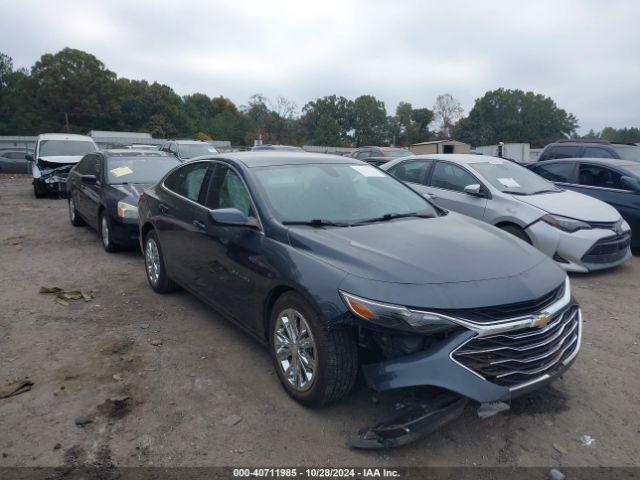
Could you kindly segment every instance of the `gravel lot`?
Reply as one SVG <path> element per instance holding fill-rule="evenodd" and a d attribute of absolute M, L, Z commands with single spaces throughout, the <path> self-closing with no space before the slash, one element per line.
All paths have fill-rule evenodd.
<path fill-rule="evenodd" d="M 640 319 L 640 257 L 611 272 L 571 277 L 574 292 L 582 305 L 585 319 L 583 347 L 572 369 L 549 388 L 513 402 L 510 412 L 480 421 L 471 405 L 459 419 L 419 443 L 395 450 L 380 452 L 353 451 L 344 446 L 348 435 L 373 420 L 392 404 L 397 394 L 381 395 L 377 404 L 362 381 L 345 401 L 321 410 L 308 410 L 293 402 L 282 390 L 265 349 L 192 296 L 183 292 L 161 296 L 153 293 L 145 279 L 142 256 L 135 250 L 113 254 L 104 252 L 94 231 L 69 225 L 65 200 L 34 200 L 29 177 L 11 178 L 0 178 L 0 391 L 27 377 L 35 385 L 26 393 L 0 400 L 0 466 L 71 466 L 86 463 L 99 465 L 270 466 L 292 465 L 373 466 L 474 466 L 638 466 L 640 462 Z M 68 306 L 55 303 L 53 296 L 38 293 L 41 286 L 96 291 L 93 301 L 71 301 Z M 83 415 L 93 421 L 81 428 L 74 422 Z M 584 434 L 595 439 L 589 447 L 580 440 Z M 121 401 L 108 401 L 116 397 L 130 397 Z"/>

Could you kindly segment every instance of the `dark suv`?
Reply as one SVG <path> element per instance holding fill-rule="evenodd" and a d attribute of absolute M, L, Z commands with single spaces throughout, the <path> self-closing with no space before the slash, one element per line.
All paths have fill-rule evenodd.
<path fill-rule="evenodd" d="M 609 158 L 640 162 L 640 147 L 634 144 L 620 143 L 612 143 L 606 140 L 600 139 L 563 139 L 547 145 L 539 156 L 538 161 L 567 158 Z"/>

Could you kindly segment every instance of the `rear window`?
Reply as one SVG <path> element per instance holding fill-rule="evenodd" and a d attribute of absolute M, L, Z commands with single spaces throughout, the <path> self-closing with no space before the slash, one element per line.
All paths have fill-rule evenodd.
<path fill-rule="evenodd" d="M 619 155 L 621 159 L 626 160 L 634 161 L 636 162 L 640 162 L 640 147 L 636 146 L 615 146 L 614 148 Z"/>
<path fill-rule="evenodd" d="M 42 140 L 39 145 L 39 156 L 81 156 L 96 151 L 97 149 L 94 143 L 89 141 L 65 140 Z"/>
<path fill-rule="evenodd" d="M 108 184 L 115 184 L 132 183 L 147 184 L 156 183 L 170 170 L 180 163 L 175 157 L 144 156 L 136 157 L 112 157 L 107 160 L 107 164 Z"/>

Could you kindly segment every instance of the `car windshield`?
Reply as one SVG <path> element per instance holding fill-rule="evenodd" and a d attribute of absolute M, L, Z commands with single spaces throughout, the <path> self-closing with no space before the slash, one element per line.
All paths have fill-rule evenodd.
<path fill-rule="evenodd" d="M 139 156 L 137 157 L 112 157 L 107 159 L 108 183 L 112 184 L 136 183 L 145 184 L 157 183 L 168 171 L 181 163 L 175 157 L 169 156 L 165 157 L 155 156 Z"/>
<path fill-rule="evenodd" d="M 42 140 L 39 145 L 39 156 L 81 156 L 96 151 L 97 149 L 94 143 L 89 141 L 67 140 Z"/>
<path fill-rule="evenodd" d="M 558 192 L 562 190 L 538 175 L 527 169 L 512 162 L 497 159 L 494 161 L 490 161 L 470 164 L 471 168 L 477 172 L 492 185 L 499 190 L 505 193 L 509 193 L 519 195 L 529 195 L 541 193 Z"/>
<path fill-rule="evenodd" d="M 263 167 L 253 169 L 259 186 L 277 218 L 284 222 L 329 222 L 349 224 L 365 221 L 384 221 L 400 216 L 437 216 L 436 209 L 420 195 L 384 172 L 370 165 L 328 164 L 306 164 Z"/>
<path fill-rule="evenodd" d="M 189 159 L 204 155 L 208 155 L 217 153 L 217 150 L 209 144 L 202 142 L 204 143 L 182 144 L 178 145 L 179 154 L 180 158 L 185 159 Z"/>
<path fill-rule="evenodd" d="M 619 155 L 621 159 L 633 161 L 640 162 L 640 147 L 634 146 L 628 145 L 630 146 L 616 146 L 614 147 L 616 151 Z"/>
<path fill-rule="evenodd" d="M 392 157 L 397 158 L 409 156 L 413 155 L 412 151 L 401 149 L 393 149 L 389 150 L 384 150 L 383 152 L 385 157 Z"/>

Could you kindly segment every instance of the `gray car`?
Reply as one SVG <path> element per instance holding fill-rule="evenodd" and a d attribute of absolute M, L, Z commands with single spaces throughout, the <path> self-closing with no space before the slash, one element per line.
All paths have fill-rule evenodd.
<path fill-rule="evenodd" d="M 631 258 L 630 242 L 631 234 L 629 225 L 613 207 L 594 198 L 557 187 L 543 178 L 513 162 L 495 157 L 479 155 L 425 155 L 397 159 L 380 167 L 407 183 L 439 206 L 479 219 L 503 229 L 526 241 L 551 257 L 567 271 L 584 272 L 613 267 L 625 262 Z"/>

